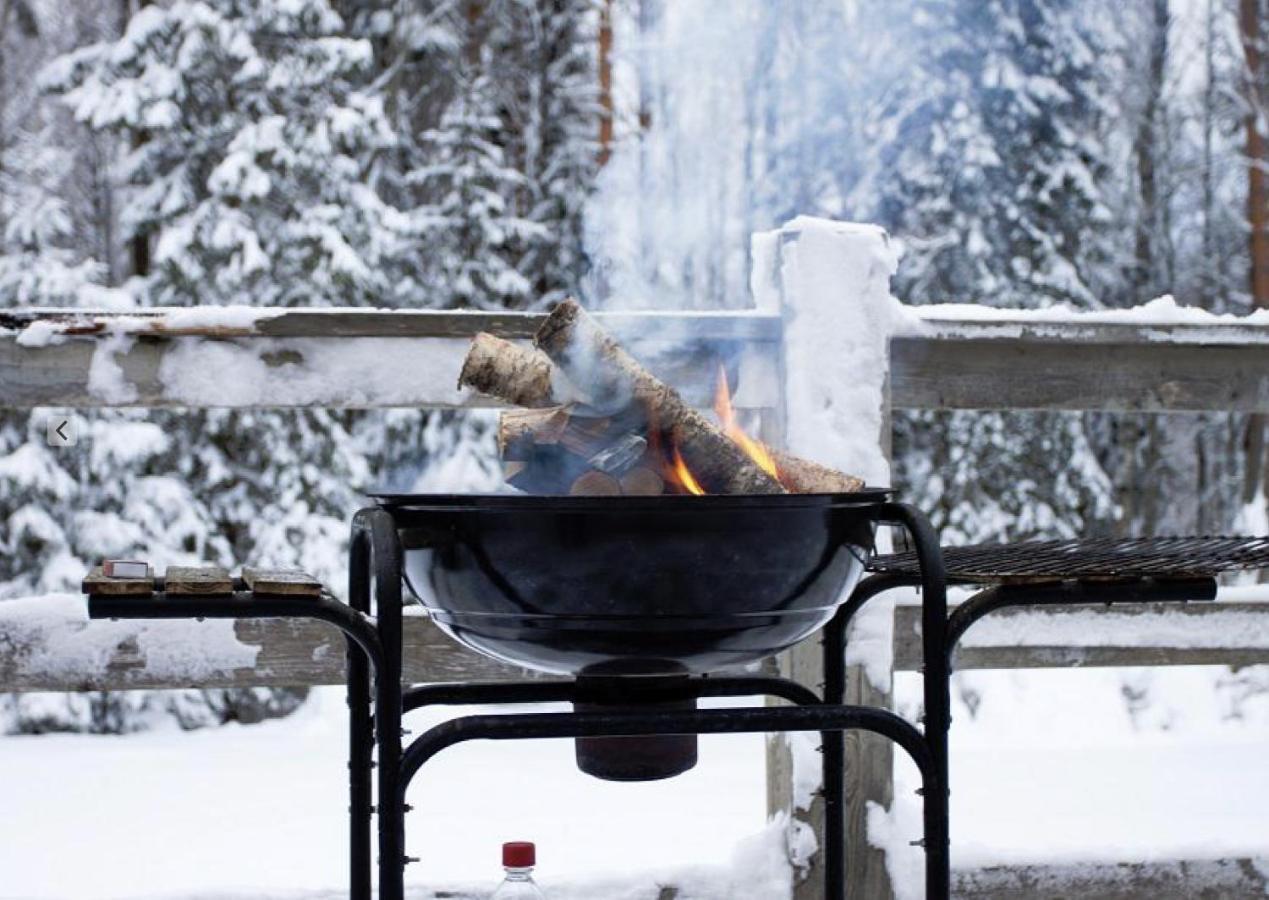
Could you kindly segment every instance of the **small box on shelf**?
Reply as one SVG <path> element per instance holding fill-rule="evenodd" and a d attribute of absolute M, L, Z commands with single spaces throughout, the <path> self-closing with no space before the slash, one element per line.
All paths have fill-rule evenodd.
<path fill-rule="evenodd" d="M 150 567 L 147 562 L 135 560 L 104 560 L 102 566 L 102 572 L 104 576 L 112 578 L 148 578 L 150 574 Z"/>

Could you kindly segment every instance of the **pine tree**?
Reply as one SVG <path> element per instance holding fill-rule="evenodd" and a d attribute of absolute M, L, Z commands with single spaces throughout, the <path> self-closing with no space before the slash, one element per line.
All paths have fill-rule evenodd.
<path fill-rule="evenodd" d="M 23 147 L 74 146 L 73 156 L 31 155 L 0 142 L 0 209 L 11 229 L 0 232 L 0 303 L 340 305 L 526 307 L 574 291 L 584 269 L 579 221 L 592 176 L 593 0 L 351 4 L 335 0 L 177 2 L 141 8 L 113 34 L 118 4 L 84 4 L 57 33 L 100 39 L 47 67 L 40 83 L 64 102 L 79 124 L 57 119 L 58 139 L 43 134 L 38 116 Z M 85 441 L 71 453 L 45 447 L 36 419 L 0 426 L 0 546 L 9 551 L 0 567 L 0 596 L 70 588 L 89 559 L 115 555 L 147 557 L 157 565 L 188 563 L 300 565 L 330 583 L 340 583 L 347 519 L 367 485 L 494 488 L 489 418 L 396 410 L 372 415 L 310 410 L 297 412 L 98 413 L 84 422 Z M 209 692 L 103 695 L 50 704 L 26 698 L 6 703 L 10 728 L 126 730 L 166 713 L 188 726 L 287 712 L 303 694 L 272 691 Z M 91 277 L 116 282 L 125 245 L 151 261 L 145 273 L 111 294 L 90 286 Z M 101 178 L 121 150 L 119 189 Z M 41 105 L 29 73 L 21 85 Z M 39 69 L 27 56 L 9 68 Z"/>
<path fill-rule="evenodd" d="M 1076 0 L 924 0 L 918 3 L 924 28 L 923 96 L 905 98 L 883 179 L 878 212 L 889 227 L 903 238 L 906 249 L 900 287 L 913 301 L 968 300 L 1002 306 L 1026 307 L 1065 301 L 1084 309 L 1105 303 L 1103 288 L 1113 281 L 1105 267 L 1115 260 L 1108 233 L 1110 214 L 1102 193 L 1108 163 L 1097 142 L 1099 118 L 1106 108 L 1096 68 L 1103 55 L 1094 35 L 1081 26 Z"/>
<path fill-rule="evenodd" d="M 322 0 L 298 3 L 177 3 L 168 8 L 147 7 L 133 17 L 121 39 L 76 50 L 50 67 L 45 77 L 87 126 L 108 134 L 146 131 L 125 162 L 124 239 L 155 236 L 154 269 L 146 280 L 132 284 L 129 300 L 178 304 L 235 303 L 284 305 L 375 302 L 385 295 L 383 260 L 397 255 L 405 216 L 379 199 L 369 178 L 374 156 L 392 143 L 379 98 L 363 90 L 369 45 L 340 35 L 341 23 Z M 86 423 L 85 439 L 74 452 L 53 454 L 34 431 L 11 436 L 0 464 L 4 508 L 17 510 L 0 528 L 0 539 L 9 549 L 2 574 L 5 594 L 69 588 L 92 558 L 135 555 L 160 565 L 186 563 L 299 565 L 334 585 L 340 580 L 347 519 L 370 475 L 349 414 L 307 409 L 295 412 L 99 413 Z M 184 695 L 113 695 L 66 703 L 59 711 L 23 698 L 9 703 L 13 727 L 31 730 L 58 726 L 123 731 L 144 722 L 148 710 L 173 714 L 186 726 L 284 713 L 296 707 L 303 690 L 194 691 Z"/>
<path fill-rule="evenodd" d="M 497 139 L 504 125 L 496 110 L 489 77 L 478 71 L 463 74 L 457 92 L 437 127 L 421 136 L 428 164 L 410 175 L 424 195 L 434 198 L 429 206 L 415 215 L 423 223 L 420 229 L 438 263 L 429 294 L 442 306 L 492 309 L 525 308 L 534 300 L 531 283 L 516 265 L 530 243 L 543 237 L 542 227 L 516 214 L 510 198 L 525 184 L 524 175 L 507 163 L 505 149 Z"/>
<path fill-rule="evenodd" d="M 123 178 L 131 188 L 124 216 L 125 239 L 156 235 L 149 289 L 153 302 L 170 304 L 251 302 L 264 305 L 366 304 L 386 297 L 385 263 L 400 252 L 404 216 L 380 199 L 369 179 L 371 163 L 393 140 L 378 96 L 363 89 L 372 58 L 369 43 L 342 36 L 343 23 L 324 0 L 250 3 L 226 2 L 212 4 L 179 2 L 167 8 L 145 7 L 134 17 L 119 42 L 92 45 L 67 55 L 45 73 L 45 84 L 62 93 L 78 119 L 100 130 L 146 134 L 124 161 Z"/>
<path fill-rule="evenodd" d="M 1102 53 L 1095 34 L 1084 27 L 1075 0 L 919 0 L 921 79 L 893 105 L 896 125 L 878 176 L 877 215 L 906 248 L 895 289 L 908 303 L 959 301 L 1020 308 L 1062 302 L 1085 308 L 1100 306 L 1119 281 L 1111 220 L 1105 196 L 1109 166 L 1097 142 L 1100 115 L 1106 106 L 1096 65 Z M 940 512 L 939 523 L 960 540 L 1095 532 L 1105 528 L 1113 513 L 1109 483 L 1079 416 L 1024 416 L 950 413 L 897 416 L 896 451 L 900 481 L 918 489 L 916 501 Z"/>
<path fill-rule="evenodd" d="M 514 195 L 520 215 L 540 227 L 517 264 L 520 271 L 529 274 L 536 303 L 543 306 L 579 293 L 590 266 L 585 252 L 584 213 L 598 169 L 600 109 L 595 55 L 599 9 L 599 0 L 510 0 L 492 42 L 494 50 L 491 61 L 495 64 L 509 127 L 504 130 L 511 155 L 519 160 L 525 183 Z"/>

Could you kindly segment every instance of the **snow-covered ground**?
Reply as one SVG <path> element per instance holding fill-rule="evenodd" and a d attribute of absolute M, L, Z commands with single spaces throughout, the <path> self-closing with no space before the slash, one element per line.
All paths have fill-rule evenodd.
<path fill-rule="evenodd" d="M 285 897 L 323 891 L 339 897 L 345 876 L 343 697 L 337 689 L 321 689 L 314 702 L 288 721 L 187 733 L 170 730 L 115 737 L 67 735 L 0 738 L 0 785 L 5 813 L 0 831 L 0 898 Z M 1231 719 L 1212 669 L 1176 669 L 1131 675 L 1153 700 L 1130 711 L 1121 694 L 1122 673 L 1100 670 L 959 675 L 953 747 L 954 865 L 1269 856 L 1269 695 L 1245 701 Z M 410 882 L 426 897 L 436 888 L 490 891 L 498 872 L 497 847 L 503 839 L 538 841 L 541 879 L 557 899 L 656 900 L 660 884 L 679 884 L 681 900 L 777 900 L 788 895 L 777 829 L 764 828 L 763 737 L 703 738 L 701 765 L 680 779 L 645 785 L 608 784 L 577 774 L 568 742 L 469 745 L 446 751 L 424 770 L 412 794 L 407 849 L 423 861 L 411 867 Z M 920 867 L 907 842 L 919 836 L 914 772 L 900 765 L 897 812 L 877 827 L 903 855 L 902 868 Z M 898 688 L 902 707 L 911 713 L 917 695 L 915 677 L 902 674 Z"/>

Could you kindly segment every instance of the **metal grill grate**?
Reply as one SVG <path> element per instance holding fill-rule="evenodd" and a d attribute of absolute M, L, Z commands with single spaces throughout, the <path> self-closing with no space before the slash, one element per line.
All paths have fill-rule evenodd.
<path fill-rule="evenodd" d="M 1213 576 L 1223 572 L 1269 568 L 1269 537 L 1179 537 L 1131 539 L 1086 539 L 978 545 L 942 548 L 950 582 L 987 583 L 1093 578 L 1179 577 Z M 916 576 L 919 572 L 915 552 L 907 552 L 874 557 L 868 566 L 872 571 Z"/>

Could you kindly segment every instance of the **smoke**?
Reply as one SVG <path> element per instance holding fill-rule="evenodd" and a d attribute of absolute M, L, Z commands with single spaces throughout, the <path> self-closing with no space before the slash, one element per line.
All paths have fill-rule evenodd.
<path fill-rule="evenodd" d="M 594 265 L 586 297 L 589 306 L 613 309 L 683 309 L 749 307 L 750 236 L 802 214 L 834 218 L 869 218 L 866 179 L 873 168 L 880 106 L 904 67 L 896 36 L 906 29 L 906 3 L 830 0 L 775 4 L 759 0 L 704 0 L 687 4 L 647 0 L 617 6 L 614 42 L 615 147 L 587 213 L 587 252 Z"/>

